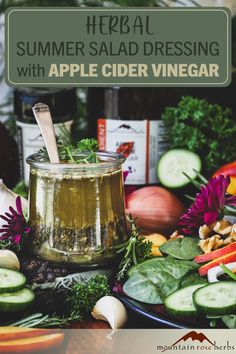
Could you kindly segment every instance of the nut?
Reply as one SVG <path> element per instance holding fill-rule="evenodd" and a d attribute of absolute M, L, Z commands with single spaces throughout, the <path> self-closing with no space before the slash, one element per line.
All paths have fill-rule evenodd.
<path fill-rule="evenodd" d="M 201 240 L 199 243 L 200 248 L 205 252 L 203 253 L 207 253 L 211 252 L 211 251 L 219 248 L 222 247 L 224 241 L 221 239 L 219 235 L 214 235 L 209 238 Z"/>
<path fill-rule="evenodd" d="M 209 226 L 205 224 L 204 225 L 199 227 L 199 238 L 201 239 L 205 239 L 209 237 L 213 229 L 213 226 L 215 225 L 211 225 Z"/>
<path fill-rule="evenodd" d="M 217 221 L 214 226 L 213 229 L 217 234 L 219 234 L 223 236 L 225 236 L 230 234 L 232 230 L 232 223 L 227 220 L 219 220 L 221 221 Z"/>
<path fill-rule="evenodd" d="M 230 235 L 231 236 L 235 238 L 236 236 L 236 224 L 233 224 L 232 229 Z"/>
<path fill-rule="evenodd" d="M 229 245 L 230 244 L 236 241 L 236 235 L 234 236 L 229 236 L 226 238 L 225 239 L 223 242 L 223 246 Z"/>
<path fill-rule="evenodd" d="M 175 240 L 179 238 L 184 238 L 184 236 L 179 234 L 179 231 L 177 230 L 173 232 L 170 237 L 171 240 Z"/>

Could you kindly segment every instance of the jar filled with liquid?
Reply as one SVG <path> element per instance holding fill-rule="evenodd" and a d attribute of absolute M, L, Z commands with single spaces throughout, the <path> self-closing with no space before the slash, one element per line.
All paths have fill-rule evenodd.
<path fill-rule="evenodd" d="M 115 246 L 123 242 L 126 234 L 124 202 L 122 166 L 124 159 L 121 155 L 115 153 L 97 152 L 100 163 L 74 164 L 66 163 L 54 164 L 47 162 L 40 153 L 29 156 L 27 160 L 30 166 L 29 222 L 32 232 L 31 243 L 28 249 L 43 259 L 61 263 L 82 266 L 106 265 L 114 261 L 116 257 Z"/>

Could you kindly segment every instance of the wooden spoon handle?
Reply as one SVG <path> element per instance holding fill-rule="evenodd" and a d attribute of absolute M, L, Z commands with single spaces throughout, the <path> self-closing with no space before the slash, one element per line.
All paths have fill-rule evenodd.
<path fill-rule="evenodd" d="M 60 163 L 59 158 L 57 146 L 56 141 L 54 128 L 49 108 L 46 104 L 42 103 L 38 103 L 32 108 L 36 120 L 39 127 L 46 147 L 49 157 L 51 163 Z"/>

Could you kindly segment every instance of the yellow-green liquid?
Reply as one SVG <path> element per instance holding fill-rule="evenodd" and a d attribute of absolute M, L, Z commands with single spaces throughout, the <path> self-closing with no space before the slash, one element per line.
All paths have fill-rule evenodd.
<path fill-rule="evenodd" d="M 118 170 L 102 175 L 101 174 L 87 175 L 80 177 L 71 175 L 63 176 L 56 176 L 48 173 L 41 173 L 37 170 L 31 169 L 30 184 L 30 211 L 29 220 L 32 231 L 32 242 L 30 246 L 34 253 L 45 259 L 58 262 L 85 265 L 105 264 L 111 262 L 115 256 L 115 252 L 111 247 L 124 241 L 125 237 L 125 225 L 122 176 L 122 171 Z"/>

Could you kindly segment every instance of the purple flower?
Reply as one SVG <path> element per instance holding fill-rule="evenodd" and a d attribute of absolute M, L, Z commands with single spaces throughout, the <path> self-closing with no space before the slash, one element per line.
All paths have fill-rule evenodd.
<path fill-rule="evenodd" d="M 16 199 L 16 210 L 15 210 L 11 207 L 9 207 L 9 212 L 6 212 L 5 215 L 0 215 L 0 219 L 1 218 L 8 223 L 4 224 L 0 230 L 0 235 L 1 233 L 0 240 L 2 240 L 8 239 L 12 242 L 18 245 L 20 244 L 21 240 L 22 237 L 24 233 L 28 234 L 30 232 L 30 228 L 27 225 L 22 209 L 21 198 L 18 196 Z"/>
<path fill-rule="evenodd" d="M 236 206 L 236 197 L 226 194 L 226 191 L 230 183 L 230 177 L 221 175 L 211 179 L 206 186 L 202 186 L 199 193 L 197 195 L 194 203 L 181 218 L 179 225 L 181 228 L 183 233 L 188 234 L 192 234 L 197 231 L 200 226 L 204 224 L 210 225 L 215 222 L 224 211 L 224 206 Z"/>

